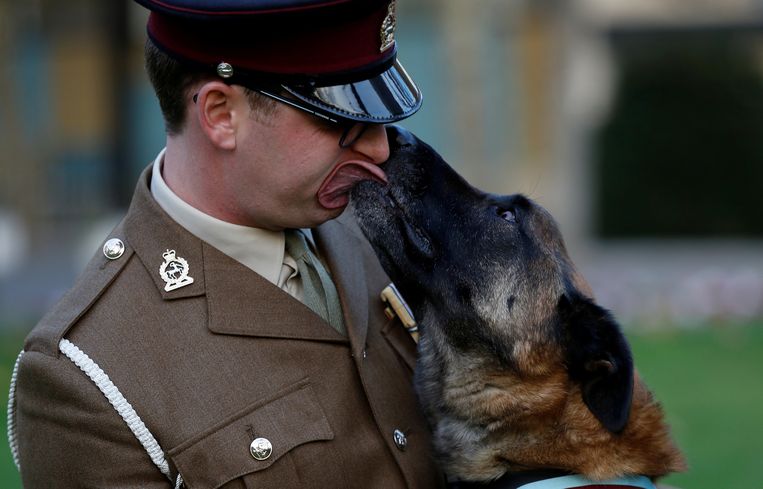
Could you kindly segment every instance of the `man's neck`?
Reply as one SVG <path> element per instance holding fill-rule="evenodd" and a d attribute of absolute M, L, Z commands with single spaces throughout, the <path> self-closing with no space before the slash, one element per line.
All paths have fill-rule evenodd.
<path fill-rule="evenodd" d="M 218 200 L 215 196 L 225 192 L 221 174 L 213 170 L 222 166 L 216 164 L 215 157 L 200 144 L 193 144 L 189 136 L 181 135 L 179 136 L 168 136 L 162 171 L 162 178 L 172 192 L 188 204 L 204 213 L 223 221 L 240 224 L 216 204 Z"/>

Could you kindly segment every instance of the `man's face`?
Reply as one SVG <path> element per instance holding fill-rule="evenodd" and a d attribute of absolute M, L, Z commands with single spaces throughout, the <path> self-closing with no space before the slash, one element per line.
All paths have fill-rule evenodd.
<path fill-rule="evenodd" d="M 360 138 L 349 147 L 341 148 L 338 144 L 342 131 L 337 125 L 322 121 L 316 117 L 279 103 L 271 114 L 250 113 L 241 122 L 234 150 L 229 161 L 230 167 L 223 169 L 227 196 L 222 196 L 228 211 L 242 224 L 269 229 L 312 227 L 338 216 L 344 209 L 349 199 L 348 192 L 354 184 L 363 179 L 384 179 L 383 171 L 375 167 L 389 157 L 389 147 L 384 125 L 370 125 Z"/>

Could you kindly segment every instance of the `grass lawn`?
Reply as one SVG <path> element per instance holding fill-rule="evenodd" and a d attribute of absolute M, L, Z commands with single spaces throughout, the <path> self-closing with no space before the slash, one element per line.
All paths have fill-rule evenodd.
<path fill-rule="evenodd" d="M 687 331 L 669 331 L 629 334 L 637 368 L 665 409 L 676 439 L 688 458 L 689 472 L 667 477 L 663 482 L 685 489 L 735 489 L 763 487 L 763 465 L 760 458 L 763 453 L 763 324 L 742 326 L 729 326 Z"/>
<path fill-rule="evenodd" d="M 678 442 L 687 455 L 690 466 L 689 472 L 668 477 L 664 482 L 685 489 L 735 489 L 763 487 L 763 413 L 763 324 L 742 326 L 729 326 L 690 330 L 632 332 L 628 334 L 638 369 L 664 406 Z M 6 407 L 9 380 L 13 364 L 20 348 L 21 338 L 19 334 L 3 333 L 0 337 L 0 399 Z M 0 488 L 18 489 L 21 485 L 6 442 L 2 442 L 0 449 Z M 6 418 L 3 414 L 3 429 Z"/>
<path fill-rule="evenodd" d="M 0 329 L 0 398 L 2 409 L 2 434 L 0 444 L 0 487 L 7 489 L 14 489 L 21 488 L 20 478 L 11 456 L 6 434 L 6 423 L 7 419 L 6 412 L 10 378 L 15 360 L 23 345 L 23 334 L 10 332 Z"/>

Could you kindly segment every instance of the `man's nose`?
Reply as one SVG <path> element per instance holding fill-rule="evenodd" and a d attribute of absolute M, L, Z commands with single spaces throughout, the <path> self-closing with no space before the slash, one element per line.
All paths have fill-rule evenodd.
<path fill-rule="evenodd" d="M 360 138 L 350 146 L 353 150 L 364 155 L 370 159 L 370 161 L 376 164 L 381 164 L 389 158 L 390 153 L 389 142 L 387 137 L 387 133 L 383 124 L 369 124 Z"/>

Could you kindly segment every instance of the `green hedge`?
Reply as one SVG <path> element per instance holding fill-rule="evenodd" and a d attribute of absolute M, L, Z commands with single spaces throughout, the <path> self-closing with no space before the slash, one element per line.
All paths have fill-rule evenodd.
<path fill-rule="evenodd" d="M 614 36 L 613 43 L 619 70 L 617 90 L 610 117 L 598 133 L 595 143 L 596 230 L 601 237 L 763 237 L 763 194 L 760 190 L 763 174 L 763 74 L 760 61 L 760 34 L 756 32 L 716 31 L 698 31 L 689 32 L 633 33 Z"/>

